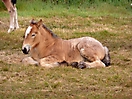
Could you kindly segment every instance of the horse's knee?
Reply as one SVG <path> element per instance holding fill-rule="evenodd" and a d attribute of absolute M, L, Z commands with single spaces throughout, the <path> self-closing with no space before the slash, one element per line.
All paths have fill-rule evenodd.
<path fill-rule="evenodd" d="M 42 62 L 38 63 L 40 64 L 40 66 L 47 68 L 52 68 L 60 66 L 59 63 L 46 64 Z"/>
<path fill-rule="evenodd" d="M 86 49 L 82 48 L 81 50 L 80 48 L 80 53 L 83 58 L 84 61 L 92 62 L 98 59 L 96 59 L 97 57 L 95 52 L 93 52 L 93 50 L 89 48 L 90 49 Z"/>
<path fill-rule="evenodd" d="M 27 57 L 21 60 L 21 62 L 25 65 L 38 65 L 38 62 L 34 60 L 30 57 Z"/>
<path fill-rule="evenodd" d="M 61 65 L 57 62 L 51 63 L 44 61 L 47 59 L 41 59 L 39 62 L 40 66 L 47 68 L 51 68 L 60 66 Z"/>

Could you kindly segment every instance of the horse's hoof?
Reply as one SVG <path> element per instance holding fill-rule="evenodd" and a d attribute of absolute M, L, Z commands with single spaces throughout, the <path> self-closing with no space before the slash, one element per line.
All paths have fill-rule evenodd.
<path fill-rule="evenodd" d="M 84 62 L 80 62 L 78 65 L 79 70 L 80 69 L 82 69 L 86 68 L 86 64 Z"/>
<path fill-rule="evenodd" d="M 112 64 L 108 63 L 105 63 L 106 67 L 110 66 Z"/>
<path fill-rule="evenodd" d="M 84 65 L 78 65 L 78 69 L 83 69 L 87 67 Z"/>
<path fill-rule="evenodd" d="M 61 61 L 63 62 L 58 62 L 60 66 L 68 66 L 68 63 L 65 61 Z"/>
<path fill-rule="evenodd" d="M 12 33 L 10 32 L 14 31 L 14 28 L 9 28 L 8 31 L 8 33 Z"/>
<path fill-rule="evenodd" d="M 78 68 L 78 62 L 72 62 L 70 65 L 75 68 Z"/>

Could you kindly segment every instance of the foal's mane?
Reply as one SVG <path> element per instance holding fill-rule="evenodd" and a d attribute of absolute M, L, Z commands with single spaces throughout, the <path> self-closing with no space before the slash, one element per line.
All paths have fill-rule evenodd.
<path fill-rule="evenodd" d="M 42 27 L 47 31 L 54 37 L 56 38 L 59 37 L 55 34 L 48 28 L 43 24 L 42 23 Z M 34 21 L 33 21 L 30 23 L 36 25 L 38 24 Z"/>
<path fill-rule="evenodd" d="M 57 37 L 59 37 L 55 34 L 48 28 L 43 24 L 42 23 L 42 27 L 49 32 L 52 36 L 56 38 Z"/>

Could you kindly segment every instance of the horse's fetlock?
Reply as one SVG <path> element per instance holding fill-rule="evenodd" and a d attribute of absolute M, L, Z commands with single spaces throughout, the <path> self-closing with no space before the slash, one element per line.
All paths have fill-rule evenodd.
<path fill-rule="evenodd" d="M 79 70 L 80 69 L 83 69 L 87 67 L 85 63 L 86 62 L 82 62 L 82 60 L 78 65 Z"/>
<path fill-rule="evenodd" d="M 78 62 L 73 62 L 69 64 L 71 65 L 69 66 L 72 66 L 74 68 L 78 68 Z"/>
<path fill-rule="evenodd" d="M 59 62 L 57 63 L 61 66 L 68 66 L 69 64 L 65 61 L 61 61 L 63 62 Z"/>

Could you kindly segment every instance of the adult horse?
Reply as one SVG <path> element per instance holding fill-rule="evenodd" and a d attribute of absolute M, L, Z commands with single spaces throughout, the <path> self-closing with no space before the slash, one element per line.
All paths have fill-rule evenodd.
<path fill-rule="evenodd" d="M 62 64 L 65 64 L 70 65 L 77 68 L 90 68 L 101 67 L 105 67 L 110 65 L 110 58 L 108 48 L 103 46 L 100 42 L 95 39 L 91 37 L 85 37 L 73 39 L 65 40 L 62 39 L 57 36 L 43 24 L 42 20 L 41 20 L 38 22 L 34 22 L 34 20 L 32 20 L 29 27 L 26 30 L 22 48 L 23 53 L 27 54 L 30 52 L 31 57 L 28 57 L 22 60 L 22 62 L 32 64 L 38 64 L 44 67 L 49 67 L 47 68 L 59 66 Z"/>
<path fill-rule="evenodd" d="M 14 29 L 18 29 L 19 27 L 18 23 L 17 14 L 16 1 L 18 0 L 2 0 L 8 11 L 10 15 L 10 25 L 8 31 L 8 33 L 12 32 Z"/>

